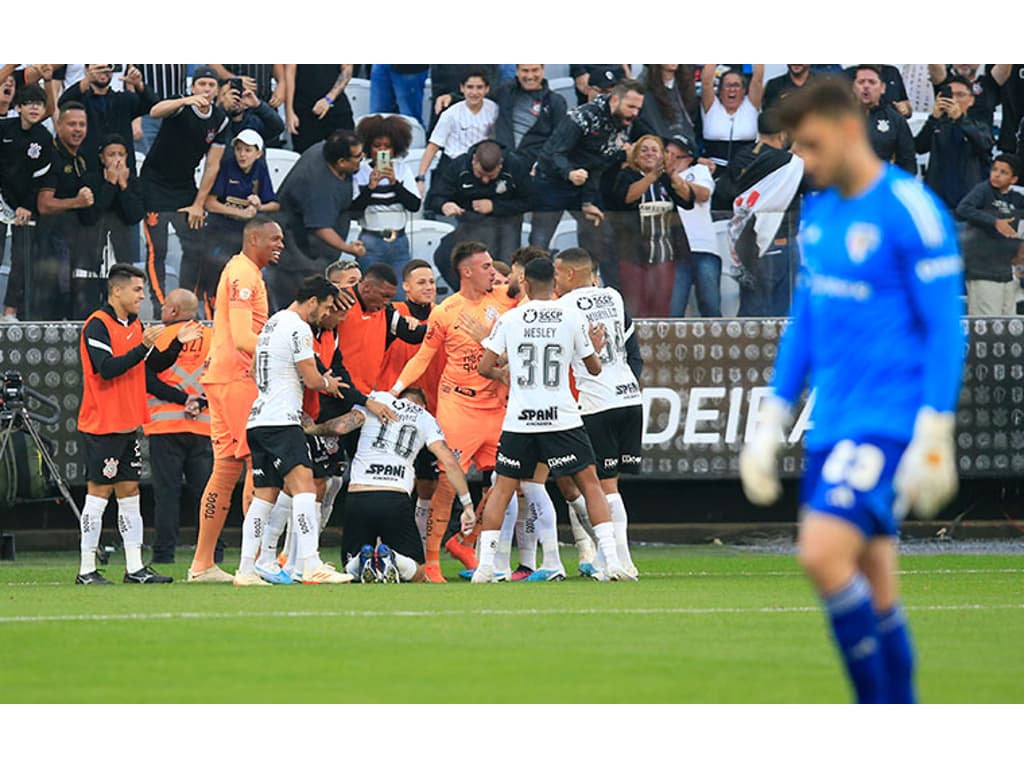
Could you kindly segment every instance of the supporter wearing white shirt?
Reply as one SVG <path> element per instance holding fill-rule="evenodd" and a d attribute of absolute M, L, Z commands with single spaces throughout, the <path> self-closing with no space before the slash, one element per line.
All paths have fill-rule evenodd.
<path fill-rule="evenodd" d="M 705 154 L 719 166 L 728 166 L 730 159 L 745 147 L 753 147 L 757 137 L 757 118 L 762 102 L 764 82 L 764 64 L 754 64 L 748 91 L 744 77 L 740 72 L 733 70 L 726 71 L 719 79 L 719 92 L 716 97 L 713 85 L 718 64 L 704 64 L 702 70 L 702 108 L 703 126 L 702 130 L 705 146 Z"/>

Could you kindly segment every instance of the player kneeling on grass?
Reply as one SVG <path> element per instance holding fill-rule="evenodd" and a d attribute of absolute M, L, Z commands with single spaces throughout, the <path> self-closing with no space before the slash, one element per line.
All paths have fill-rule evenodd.
<path fill-rule="evenodd" d="M 870 147 L 862 111 L 851 96 L 848 83 L 823 80 L 786 99 L 779 111 L 809 174 L 824 191 L 804 201 L 800 232 L 803 271 L 794 302 L 792 322 L 782 339 L 775 369 L 774 396 L 762 413 L 754 436 L 739 458 L 744 491 L 753 502 L 768 506 L 781 496 L 775 461 L 790 412 L 807 380 L 816 394 L 813 429 L 806 438 L 807 467 L 801 491 L 802 516 L 798 541 L 800 563 L 819 592 L 859 703 L 905 703 L 914 701 L 913 654 L 908 628 L 897 595 L 898 524 L 909 507 L 933 517 L 957 490 L 953 417 L 960 387 L 965 345 L 960 323 L 962 267 L 954 225 L 938 199 L 912 176 L 879 160 Z"/>
<path fill-rule="evenodd" d="M 422 390 L 407 387 L 398 398 L 388 393 L 371 393 L 370 399 L 387 405 L 398 417 L 395 421 L 383 421 L 368 408 L 358 405 L 353 411 L 307 430 L 310 434 L 341 435 L 362 427 L 356 451 L 351 463 L 351 476 L 347 499 L 342 551 L 352 555 L 346 566 L 347 573 L 365 583 L 408 581 L 424 581 L 424 555 L 422 542 L 416 523 L 411 495 L 415 479 L 415 459 L 424 446 L 435 456 L 458 494 L 463 508 L 463 531 L 471 531 L 475 516 L 466 479 L 457 459 L 447 445 L 442 430 L 426 409 L 426 398 Z"/>
<path fill-rule="evenodd" d="M 255 571 L 255 561 L 267 520 L 282 488 L 292 499 L 292 522 L 297 539 L 302 582 L 308 584 L 337 584 L 350 582 L 353 578 L 320 561 L 318 550 L 319 529 L 315 507 L 315 487 L 310 453 L 302 423 L 303 388 L 339 396 L 344 382 L 330 373 L 320 374 L 316 365 L 310 323 L 315 323 L 337 307 L 338 289 L 323 276 L 311 276 L 304 281 L 291 305 L 270 318 L 259 334 L 254 359 L 254 370 L 258 393 L 247 423 L 247 438 L 252 456 L 255 494 L 244 521 L 241 560 L 233 582 L 237 586 L 268 585 Z"/>
<path fill-rule="evenodd" d="M 483 345 L 485 352 L 477 368 L 482 376 L 503 380 L 507 376 L 510 393 L 496 462 L 497 481 L 488 498 L 483 513 L 480 563 L 472 578 L 473 584 L 495 581 L 494 561 L 503 517 L 521 479 L 531 479 L 538 463 L 545 462 L 555 476 L 572 475 L 585 498 L 598 543 L 607 563 L 606 577 L 611 580 L 635 580 L 622 566 L 617 553 L 608 503 L 599 483 L 594 466 L 594 454 L 569 385 L 569 367 L 575 358 L 580 360 L 595 377 L 602 369 L 597 353 L 604 345 L 603 326 L 590 326 L 577 308 L 553 301 L 554 265 L 546 259 L 536 259 L 525 266 L 526 292 L 530 300 L 501 316 Z M 508 368 L 498 368 L 499 358 L 508 356 Z M 565 579 L 564 569 L 551 575 L 551 580 Z"/>

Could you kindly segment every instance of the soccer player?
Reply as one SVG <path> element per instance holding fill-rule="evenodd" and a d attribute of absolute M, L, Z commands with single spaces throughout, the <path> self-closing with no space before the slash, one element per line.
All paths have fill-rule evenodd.
<path fill-rule="evenodd" d="M 782 492 L 775 463 L 784 429 L 806 381 L 815 394 L 814 429 L 807 434 L 798 546 L 801 565 L 821 596 L 858 702 L 914 702 L 913 651 L 897 585 L 898 528 L 907 508 L 931 517 L 954 495 L 958 483 L 955 462 L 954 419 L 964 360 L 965 341 L 960 324 L 962 264 L 953 222 L 936 196 L 908 174 L 877 159 L 871 147 L 862 114 L 845 82 L 822 80 L 785 99 L 779 115 L 816 185 L 827 189 L 805 201 L 800 231 L 803 265 L 790 326 L 783 337 L 775 367 L 774 395 L 761 412 L 755 434 L 740 455 L 740 475 L 748 499 L 763 506 L 774 503 Z"/>
<path fill-rule="evenodd" d="M 466 479 L 457 459 L 445 442 L 441 428 L 425 408 L 426 396 L 420 389 L 408 388 L 399 399 L 388 393 L 375 393 L 370 401 L 386 404 L 397 416 L 397 420 L 382 421 L 368 409 L 359 406 L 350 413 L 315 428 L 314 434 L 340 434 L 362 426 L 357 450 L 353 458 L 342 550 L 353 555 L 346 566 L 348 574 L 365 582 L 424 581 L 422 544 L 415 524 L 410 494 L 414 483 L 414 465 L 420 450 L 425 447 L 435 456 L 455 487 L 464 509 L 463 518 L 470 521 L 474 517 L 472 501 Z"/>
<path fill-rule="evenodd" d="M 83 393 L 77 425 L 83 436 L 87 469 L 87 494 L 81 516 L 81 561 L 75 584 L 106 585 L 111 583 L 97 571 L 95 553 L 100 537 L 103 515 L 112 494 L 117 496 L 118 526 L 125 547 L 126 567 L 123 582 L 144 584 L 172 582 L 172 578 L 160 575 L 141 562 L 143 523 L 139 508 L 139 477 L 142 463 L 137 431 L 149 418 L 146 393 L 146 369 L 160 371 L 172 364 L 183 345 L 201 337 L 202 325 L 192 322 L 181 324 L 175 340 L 164 353 L 153 353 L 153 345 L 164 331 L 164 325 L 153 325 L 144 330 L 138 318 L 138 309 L 145 295 L 145 274 L 129 264 L 114 264 L 108 272 L 108 300 L 105 306 L 90 315 L 83 327 L 80 343 L 80 353 L 83 369 Z"/>
<path fill-rule="evenodd" d="M 243 232 L 243 249 L 230 260 L 221 273 L 217 289 L 212 341 L 208 367 L 201 380 L 209 403 L 214 460 L 213 469 L 201 501 L 196 551 L 188 574 L 188 582 L 232 582 L 232 576 L 214 564 L 214 551 L 230 507 L 234 487 L 246 468 L 249 451 L 246 435 L 246 424 L 257 390 L 251 371 L 258 336 L 268 318 L 267 290 L 260 270 L 277 262 L 283 248 L 283 232 L 278 224 L 264 214 L 257 214 L 246 225 Z M 243 510 L 248 508 L 252 493 L 252 472 L 245 472 Z"/>
<path fill-rule="evenodd" d="M 603 326 L 606 342 L 599 355 L 602 365 L 600 376 L 591 375 L 585 366 L 575 360 L 572 368 L 579 395 L 579 405 L 585 427 L 594 447 L 598 477 L 609 504 L 619 559 L 632 576 L 638 575 L 628 548 L 626 508 L 617 486 L 620 473 L 637 474 L 640 468 L 643 425 L 642 399 L 639 384 L 627 358 L 627 343 L 633 333 L 632 321 L 625 309 L 621 295 L 614 288 L 594 286 L 593 260 L 589 252 L 578 247 L 560 251 L 555 260 L 555 285 L 561 304 L 578 308 L 589 322 Z M 572 510 L 578 515 L 586 513 L 580 507 L 586 500 L 563 479 L 560 484 Z"/>
<path fill-rule="evenodd" d="M 462 318 L 467 316 L 490 328 L 504 310 L 501 300 L 490 293 L 494 274 L 493 260 L 484 243 L 472 241 L 458 244 L 452 252 L 453 269 L 461 276 L 460 290 L 431 311 L 425 339 L 419 351 L 406 365 L 390 390 L 394 396 L 419 380 L 438 351 L 444 350 L 446 360 L 438 391 L 437 419 L 464 473 L 473 462 L 482 473 L 494 470 L 505 405 L 504 391 L 499 382 L 482 376 L 476 368 L 485 351 L 464 326 Z M 440 567 L 440 545 L 447 527 L 455 494 L 451 481 L 442 473 L 432 499 L 428 523 L 425 574 L 427 582 L 445 582 Z M 468 568 L 476 568 L 476 557 L 470 545 L 472 539 L 460 541 L 453 535 L 445 547 Z"/>
<path fill-rule="evenodd" d="M 315 508 L 316 496 L 310 452 L 302 425 L 303 388 L 340 397 L 343 381 L 329 373 L 320 374 L 314 358 L 313 335 L 310 326 L 337 306 L 338 289 L 323 276 L 315 275 L 305 279 L 292 304 L 269 319 L 259 335 L 255 353 L 254 372 L 258 393 L 247 422 L 247 436 L 251 449 L 255 492 L 244 521 L 240 566 L 233 579 L 235 586 L 252 586 L 269 584 L 255 571 L 255 560 L 269 515 L 282 489 L 292 498 L 292 524 L 297 538 L 302 584 L 340 584 L 352 581 L 352 577 L 321 561 L 318 554 L 319 525 Z"/>
<path fill-rule="evenodd" d="M 594 467 L 594 454 L 569 385 L 569 365 L 579 359 L 593 377 L 603 369 L 597 351 L 604 347 L 603 325 L 590 326 L 577 308 L 553 300 L 555 268 L 549 260 L 535 258 L 524 269 L 528 302 L 501 316 L 484 344 L 484 354 L 479 364 L 479 375 L 490 378 L 509 378 L 509 400 L 496 460 L 497 479 L 483 510 L 480 561 L 471 582 L 483 583 L 495 580 L 494 561 L 502 519 L 520 480 L 533 478 L 537 463 L 545 462 L 554 476 L 571 475 L 584 495 L 601 552 L 606 559 L 606 575 L 609 580 L 635 580 L 619 562 L 608 506 Z M 508 356 L 507 369 L 497 367 L 501 356 Z M 542 539 L 542 546 L 552 546 Z"/>

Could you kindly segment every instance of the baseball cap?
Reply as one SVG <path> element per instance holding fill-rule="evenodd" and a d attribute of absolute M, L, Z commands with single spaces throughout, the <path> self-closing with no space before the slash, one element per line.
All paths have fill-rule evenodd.
<path fill-rule="evenodd" d="M 589 66 L 586 70 L 589 75 L 588 86 L 601 90 L 607 90 L 614 86 L 623 77 L 621 69 L 617 70 L 606 66 Z"/>
<path fill-rule="evenodd" d="M 262 136 L 254 129 L 248 128 L 241 131 L 231 141 L 232 145 L 240 141 L 249 145 L 253 146 L 262 151 L 264 147 L 264 142 Z"/>
<path fill-rule="evenodd" d="M 210 78 L 219 81 L 219 78 L 216 71 L 211 67 L 207 65 L 201 65 L 194 70 L 192 74 L 192 81 L 194 82 L 199 79 L 204 78 Z"/>
<path fill-rule="evenodd" d="M 691 155 L 695 155 L 696 154 L 689 139 L 683 135 L 676 134 L 664 138 L 663 141 L 666 145 L 671 144 L 675 145 L 685 152 Z"/>

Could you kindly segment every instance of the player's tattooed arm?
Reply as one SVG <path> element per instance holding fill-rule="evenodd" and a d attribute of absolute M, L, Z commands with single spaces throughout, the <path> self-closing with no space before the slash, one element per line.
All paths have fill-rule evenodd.
<path fill-rule="evenodd" d="M 362 412 L 354 410 L 341 416 L 331 419 L 326 422 L 305 427 L 304 430 L 307 435 L 320 436 L 343 435 L 348 434 L 360 428 L 365 421 L 365 417 Z"/>

